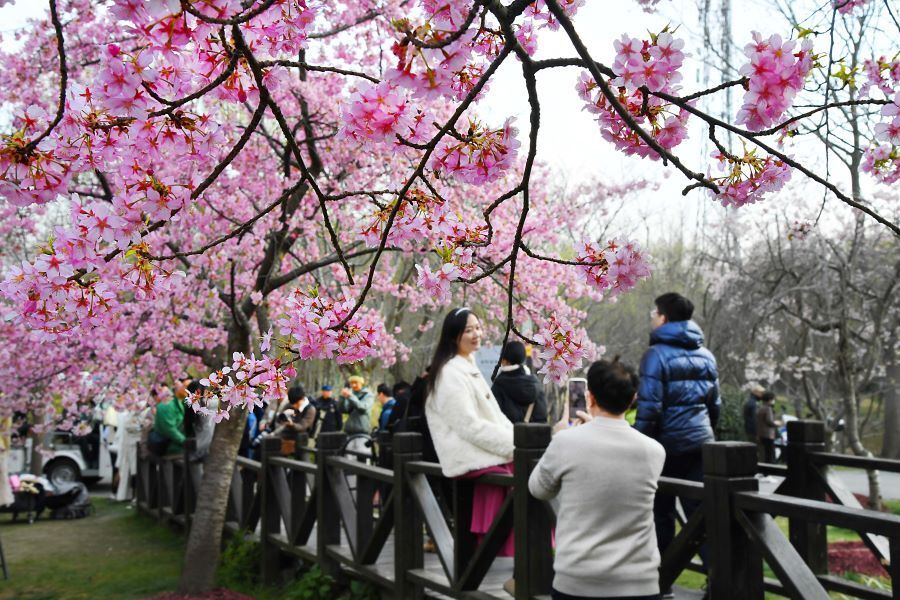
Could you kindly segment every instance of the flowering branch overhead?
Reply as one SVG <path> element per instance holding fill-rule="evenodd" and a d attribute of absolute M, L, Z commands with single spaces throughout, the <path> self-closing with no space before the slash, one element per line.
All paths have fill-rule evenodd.
<path fill-rule="evenodd" d="M 139 331 L 130 340 L 136 364 L 182 354 L 205 361 L 232 356 L 229 373 L 207 379 L 227 407 L 247 407 L 251 379 L 262 395 L 280 392 L 280 369 L 300 359 L 327 358 L 343 363 L 368 359 L 397 360 L 409 352 L 377 307 L 380 298 L 391 297 L 412 309 L 439 310 L 460 288 L 483 295 L 503 341 L 514 335 L 542 343 L 543 373 L 556 381 L 597 351 L 581 330 L 571 300 L 623 294 L 650 274 L 649 259 L 636 243 L 613 234 L 598 236 L 589 217 L 603 202 L 572 216 L 548 184 L 549 169 L 538 160 L 542 110 L 537 78 L 550 69 L 580 68 L 571 81 L 602 138 L 625 155 L 675 169 L 688 179 L 685 194 L 697 188 L 726 207 L 778 201 L 787 183 L 806 179 L 900 235 L 896 222 L 779 144 L 810 121 L 840 110 L 870 109 L 872 144 L 862 162 L 875 181 L 891 183 L 900 177 L 900 68 L 896 60 L 873 56 L 846 84 L 864 80 L 856 97 L 794 106 L 809 80 L 822 70 L 809 32 L 791 41 L 774 32 L 749 34 L 739 78 L 688 94 L 681 87 L 687 45 L 671 27 L 636 38 L 625 31 L 607 46 L 614 58 L 608 65 L 594 59 L 576 25 L 584 0 L 420 0 L 369 7 L 307 0 L 117 2 L 101 11 L 87 0 L 49 1 L 49 17 L 25 33 L 22 52 L 1 54 L 0 84 L 11 87 L 12 126 L 0 136 L 0 208 L 27 215 L 37 250 L 24 261 L 6 259 L 2 292 L 6 317 L 30 339 L 81 344 L 100 332 Z M 528 120 L 487 119 L 478 110 L 500 66 L 517 60 L 528 101 Z M 745 92 L 736 115 L 715 116 L 699 106 L 738 86 Z M 561 31 L 574 56 L 535 58 L 544 31 Z M 682 143 L 697 129 L 716 149 L 711 157 L 687 156 Z M 200 340 L 148 344 L 147 322 Z M 833 4 L 834 18 L 852 18 L 869 3 L 857 0 Z M 51 86 L 41 72 L 49 62 L 50 35 L 55 38 L 58 79 Z M 41 218 L 51 204 L 69 219 L 49 229 Z M 264 340 L 265 352 L 252 349 L 251 338 Z M 653 10 L 656 0 L 640 0 L 642 9 Z"/>

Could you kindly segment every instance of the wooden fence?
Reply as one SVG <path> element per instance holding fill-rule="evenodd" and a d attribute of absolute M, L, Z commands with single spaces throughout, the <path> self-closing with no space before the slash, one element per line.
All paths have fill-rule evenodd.
<path fill-rule="evenodd" d="M 507 598 L 501 584 L 514 575 L 517 599 L 548 598 L 553 576 L 551 538 L 554 516 L 548 505 L 529 496 L 527 478 L 550 441 L 549 426 L 524 423 L 515 427 L 514 475 L 486 475 L 476 480 L 444 479 L 438 465 L 421 461 L 421 436 L 405 433 L 379 439 L 380 463 L 341 452 L 346 438 L 342 433 L 321 434 L 315 450 L 300 442 L 293 457 L 281 457 L 281 440 L 263 439 L 260 461 L 238 458 L 230 490 L 226 530 L 251 535 L 262 547 L 261 571 L 263 582 L 275 583 L 295 559 L 318 564 L 325 572 L 338 576 L 343 572 L 370 581 L 397 599 L 439 595 L 456 598 Z M 900 574 L 900 564 L 889 559 L 900 554 L 900 516 L 863 509 L 829 469 L 830 465 L 900 472 L 900 461 L 851 457 L 824 452 L 824 427 L 821 422 L 799 421 L 788 423 L 787 465 L 757 465 L 755 444 L 735 442 L 714 442 L 703 447 L 704 482 L 662 478 L 658 492 L 701 500 L 701 508 L 688 518 L 661 559 L 660 586 L 667 589 L 685 569 L 707 572 L 710 598 L 763 598 L 765 592 L 801 599 L 827 598 L 829 590 L 863 598 L 900 598 L 900 589 L 875 590 L 828 573 L 826 526 L 832 525 L 857 531 L 895 582 Z M 188 528 L 202 472 L 200 465 L 178 457 L 161 459 L 150 457 L 140 460 L 137 491 L 139 508 L 162 521 Z M 513 488 L 488 534 L 478 544 L 468 529 L 472 507 L 472 488 L 477 480 Z M 760 494 L 758 472 L 785 477 L 775 494 Z M 515 558 L 496 557 L 510 531 L 515 530 Z M 423 552 L 425 530 L 436 544 L 435 554 Z M 705 544 L 709 561 L 705 568 L 693 558 Z M 774 516 L 787 517 L 789 537 L 776 524 Z M 778 579 L 763 577 L 764 562 Z"/>

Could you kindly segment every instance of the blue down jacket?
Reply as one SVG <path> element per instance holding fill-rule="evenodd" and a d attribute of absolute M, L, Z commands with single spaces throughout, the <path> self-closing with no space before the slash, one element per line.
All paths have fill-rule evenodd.
<path fill-rule="evenodd" d="M 720 404 L 717 365 L 711 352 L 703 346 L 704 334 L 694 321 L 667 322 L 650 333 L 650 347 L 643 357 L 640 366 L 640 379 L 635 426 L 641 432 L 659 441 L 671 456 L 696 451 L 704 444 L 714 440 L 713 430 L 718 419 Z"/>

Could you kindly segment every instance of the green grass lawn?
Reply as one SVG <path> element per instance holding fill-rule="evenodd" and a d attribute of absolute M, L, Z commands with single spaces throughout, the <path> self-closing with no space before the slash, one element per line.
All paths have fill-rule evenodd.
<path fill-rule="evenodd" d="M 9 514 L 0 516 L 0 536 L 9 566 L 10 581 L 0 581 L 0 599 L 34 600 L 79 599 L 133 599 L 144 598 L 176 587 L 181 568 L 183 540 L 178 534 L 146 517 L 138 515 L 126 505 L 94 497 L 95 514 L 84 519 L 68 521 L 52 521 L 42 518 L 29 526 L 27 522 L 11 523 Z"/>

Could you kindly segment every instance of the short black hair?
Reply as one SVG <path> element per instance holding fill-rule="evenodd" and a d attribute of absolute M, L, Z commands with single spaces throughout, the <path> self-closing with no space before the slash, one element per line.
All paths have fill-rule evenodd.
<path fill-rule="evenodd" d="M 394 398 L 399 400 L 404 398 L 408 398 L 411 392 L 411 386 L 406 380 L 402 380 L 394 384 L 392 388 L 392 394 Z"/>
<path fill-rule="evenodd" d="M 186 391 L 191 394 L 192 394 L 202 391 L 202 386 L 198 380 L 192 380 L 186 387 Z"/>
<path fill-rule="evenodd" d="M 390 387 L 385 383 L 380 383 L 376 389 L 377 394 L 383 394 L 388 397 L 392 396 Z"/>
<path fill-rule="evenodd" d="M 666 318 L 668 322 L 679 321 L 686 321 L 691 319 L 694 311 L 694 305 L 690 300 L 679 294 L 674 292 L 670 292 L 657 297 L 654 302 L 658 313 Z"/>
<path fill-rule="evenodd" d="M 766 401 L 774 400 L 776 397 L 775 393 L 769 390 L 768 390 L 763 393 L 761 400 Z"/>
<path fill-rule="evenodd" d="M 526 350 L 524 344 L 518 341 L 509 341 L 504 346 L 500 357 L 513 365 L 519 365 L 525 362 L 526 356 Z"/>
<path fill-rule="evenodd" d="M 293 404 L 302 400 L 305 396 L 305 390 L 301 384 L 296 384 L 288 390 L 288 399 L 290 404 Z"/>
<path fill-rule="evenodd" d="M 638 387 L 639 379 L 635 371 L 631 366 L 619 361 L 619 357 L 617 355 L 612 361 L 602 360 L 594 362 L 587 371 L 587 386 L 598 406 L 611 414 L 619 415 L 627 411 L 631 405 Z"/>

